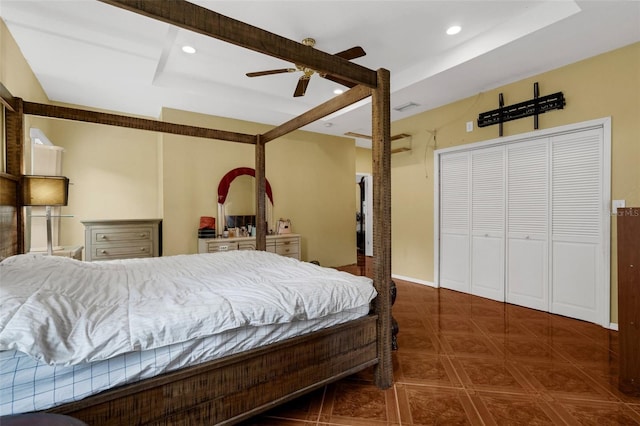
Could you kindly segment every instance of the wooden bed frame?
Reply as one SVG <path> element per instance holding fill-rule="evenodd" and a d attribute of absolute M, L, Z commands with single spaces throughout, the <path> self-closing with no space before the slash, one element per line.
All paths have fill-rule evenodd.
<path fill-rule="evenodd" d="M 0 173 L 0 258 L 24 252 L 24 219 L 20 196 L 20 177 L 23 173 L 24 114 L 119 126 L 244 143 L 255 144 L 256 195 L 257 217 L 265 217 L 265 147 L 266 143 L 370 96 L 372 100 L 374 243 L 374 285 L 378 292 L 373 313 L 367 317 L 307 335 L 117 388 L 78 401 L 53 408 L 47 411 L 71 415 L 92 425 L 176 424 L 233 424 L 336 380 L 373 366 L 375 384 L 382 389 L 390 387 L 393 381 L 391 353 L 392 341 L 391 293 L 390 166 L 390 73 L 384 69 L 375 71 L 219 14 L 182 0 L 165 1 L 149 0 L 99 0 L 106 3 L 240 46 L 339 77 L 355 84 L 350 90 L 263 134 L 252 135 L 29 102 L 13 96 L 0 83 L 0 98 L 5 108 L 6 158 L 6 173 Z M 266 250 L 266 221 L 257 220 L 256 243 L 258 250 Z"/>

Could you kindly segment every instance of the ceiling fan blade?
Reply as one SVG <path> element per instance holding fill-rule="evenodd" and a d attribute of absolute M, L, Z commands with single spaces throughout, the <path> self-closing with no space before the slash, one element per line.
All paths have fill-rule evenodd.
<path fill-rule="evenodd" d="M 303 75 L 298 81 L 297 85 L 294 92 L 294 97 L 299 97 L 304 96 L 308 85 L 310 80 L 310 76 Z"/>
<path fill-rule="evenodd" d="M 294 72 L 298 70 L 294 68 L 286 68 L 284 69 L 278 69 L 255 72 L 246 73 L 246 76 L 250 77 L 254 77 L 268 75 L 276 74 Z"/>
<path fill-rule="evenodd" d="M 343 58 L 344 59 L 350 60 L 361 57 L 366 55 L 366 53 L 363 49 L 363 48 L 359 46 L 356 46 L 349 49 L 336 53 L 335 55 Z"/>
<path fill-rule="evenodd" d="M 338 77 L 330 74 L 323 74 L 325 75 L 320 75 L 324 78 L 335 82 L 345 86 L 351 88 L 355 87 L 357 84 L 347 80 Z"/>

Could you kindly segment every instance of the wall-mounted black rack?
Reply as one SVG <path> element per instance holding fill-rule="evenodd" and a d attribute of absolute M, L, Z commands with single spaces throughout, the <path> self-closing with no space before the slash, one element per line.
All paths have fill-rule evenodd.
<path fill-rule="evenodd" d="M 531 116 L 535 116 L 534 128 L 538 130 L 538 115 L 556 109 L 563 109 L 566 103 L 563 93 L 559 92 L 541 97 L 538 97 L 538 83 L 534 83 L 534 97 L 533 99 L 508 106 L 503 106 L 503 96 L 500 92 L 499 99 L 500 108 L 479 114 L 477 122 L 478 127 L 485 127 L 518 119 Z M 502 136 L 502 125 L 501 127 L 500 136 Z"/>

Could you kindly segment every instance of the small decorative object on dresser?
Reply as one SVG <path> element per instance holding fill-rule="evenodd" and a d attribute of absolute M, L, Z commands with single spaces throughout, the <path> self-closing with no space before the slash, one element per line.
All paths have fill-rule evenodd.
<path fill-rule="evenodd" d="M 85 227 L 85 244 L 86 250 L 85 257 L 86 261 L 149 257 L 157 257 L 162 255 L 162 242 L 161 219 L 128 219 L 126 220 L 97 220 L 81 221 Z"/>
<path fill-rule="evenodd" d="M 225 251 L 240 250 L 255 250 L 256 244 L 256 237 L 237 237 L 233 238 L 198 239 L 198 253 L 213 253 Z M 287 257 L 291 257 L 300 260 L 300 235 L 296 234 L 286 234 L 284 235 L 268 235 L 266 238 L 266 245 L 267 251 L 276 253 Z"/>

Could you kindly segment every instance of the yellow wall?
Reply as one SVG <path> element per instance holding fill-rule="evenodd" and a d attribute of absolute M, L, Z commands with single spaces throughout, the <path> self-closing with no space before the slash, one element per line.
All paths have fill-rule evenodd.
<path fill-rule="evenodd" d="M 392 124 L 392 133 L 412 134 L 412 151 L 394 154 L 392 158 L 392 269 L 394 274 L 429 282 L 433 281 L 433 150 L 497 138 L 497 125 L 466 133 L 465 122 L 475 122 L 479 113 L 497 108 L 498 93 L 503 93 L 507 105 L 532 98 L 533 82 L 539 82 L 541 95 L 562 91 L 567 99 L 566 109 L 540 115 L 540 128 L 545 129 L 608 116 L 612 116 L 612 199 L 626 199 L 627 206 L 640 206 L 640 119 L 640 42 L 626 47 L 464 99 Z M 40 127 L 53 142 L 66 148 L 63 168 L 72 180 L 70 203 L 65 212 L 76 216 L 62 223 L 63 244 L 82 244 L 80 219 L 162 217 L 165 225 L 165 254 L 196 252 L 196 232 L 199 216 L 217 215 L 216 196 L 217 182 L 230 168 L 254 165 L 252 147 L 231 143 L 49 120 L 28 118 L 28 126 Z M 318 260 L 327 267 L 355 262 L 354 213 L 356 209 L 353 188 L 355 172 L 370 173 L 370 151 L 355 148 L 349 139 L 325 136 L 304 132 L 297 132 L 267 145 L 267 177 L 273 186 L 275 203 L 273 218 L 291 218 L 294 231 L 303 235 L 303 260 Z M 31 101 L 46 102 L 46 97 L 3 23 L 0 27 L 0 81 L 15 95 Z M 166 109 L 163 113 L 163 120 L 259 134 L 269 126 Z M 613 219 L 611 244 L 612 322 L 617 320 L 616 227 Z M 505 136 L 533 131 L 532 117 L 504 124 Z"/>
<path fill-rule="evenodd" d="M 533 82 L 539 82 L 541 95 L 563 91 L 567 104 L 565 109 L 548 112 L 539 116 L 539 128 L 544 129 L 610 116 L 612 120 L 612 199 L 625 199 L 627 206 L 640 206 L 640 144 L 638 140 L 640 133 L 640 42 L 629 46 L 464 99 L 392 124 L 392 133 L 410 133 L 413 137 L 413 151 L 392 155 L 392 272 L 396 274 L 428 282 L 434 281 L 433 166 L 433 150 L 498 138 L 498 125 L 478 129 L 475 125 L 479 113 L 498 108 L 498 93 L 503 93 L 506 106 L 533 98 Z M 611 318 L 614 323 L 617 319 L 616 224 L 612 219 L 611 258 Z M 504 135 L 509 136 L 533 131 L 533 117 L 509 122 L 504 124 Z M 474 122 L 474 131 L 467 133 L 465 124 L 469 121 Z"/>
<path fill-rule="evenodd" d="M 29 128 L 33 126 L 41 129 L 53 143 L 64 148 L 63 173 L 71 179 L 69 206 L 63 208 L 62 213 L 74 217 L 62 219 L 60 243 L 66 245 L 84 245 L 84 230 L 81 221 L 94 219 L 163 218 L 163 248 L 166 255 L 197 252 L 197 229 L 200 216 L 217 216 L 217 186 L 221 177 L 235 167 L 254 167 L 254 149 L 251 145 L 170 135 L 84 123 L 26 117 L 25 144 L 29 144 Z M 273 221 L 281 217 L 291 219 L 293 231 L 302 235 L 302 260 L 316 260 L 327 267 L 356 263 L 356 250 L 353 214 L 355 207 L 353 188 L 355 172 L 355 149 L 352 139 L 322 135 L 299 131 L 269 143 L 266 148 L 266 174 L 274 194 Z M 0 80 L 13 95 L 28 101 L 47 103 L 48 99 L 4 24 L 0 20 Z M 271 126 L 168 109 L 163 109 L 162 120 L 254 134 L 269 130 Z"/>
<path fill-rule="evenodd" d="M 354 203 L 352 190 L 355 173 L 355 149 L 350 139 L 299 131 L 266 144 L 266 176 L 272 186 L 274 201 L 271 230 L 279 217 L 291 219 L 293 231 L 302 235 L 302 260 L 318 260 L 324 266 L 337 266 L 355 262 L 355 242 L 353 222 Z M 219 180 L 229 171 L 238 167 L 255 167 L 254 148 L 250 145 L 163 134 L 164 214 L 166 254 L 193 253 L 197 251 L 197 229 L 200 216 L 217 216 L 217 188 Z M 262 124 L 165 109 L 162 117 L 166 121 L 252 134 L 263 133 L 271 127 Z"/>

